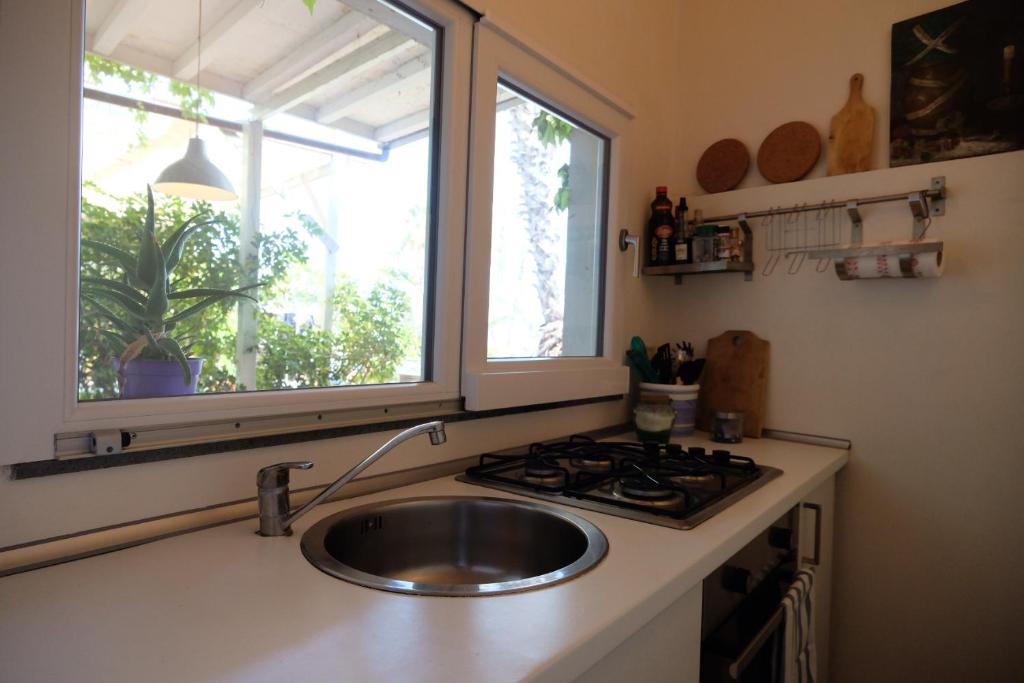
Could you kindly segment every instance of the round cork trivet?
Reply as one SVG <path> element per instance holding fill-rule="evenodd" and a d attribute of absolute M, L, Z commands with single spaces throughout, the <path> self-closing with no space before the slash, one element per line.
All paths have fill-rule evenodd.
<path fill-rule="evenodd" d="M 749 168 L 750 156 L 746 146 L 738 140 L 730 138 L 717 141 L 705 150 L 698 162 L 696 172 L 698 183 L 708 193 L 722 192 L 734 189 L 742 180 Z"/>
<path fill-rule="evenodd" d="M 782 125 L 771 132 L 762 143 L 758 152 L 757 163 L 759 171 L 764 178 L 774 183 L 783 183 L 797 180 L 805 176 L 816 164 L 821 152 L 821 139 L 819 133 L 811 124 L 800 121 L 794 121 Z"/>

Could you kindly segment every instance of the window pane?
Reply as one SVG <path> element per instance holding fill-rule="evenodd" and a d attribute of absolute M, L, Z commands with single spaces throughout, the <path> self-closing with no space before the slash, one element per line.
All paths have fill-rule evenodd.
<path fill-rule="evenodd" d="M 429 376 L 428 359 L 424 358 L 433 190 L 431 181 L 438 30 L 383 3 L 362 13 L 337 0 L 204 3 L 201 63 L 196 86 L 198 4 L 156 2 L 121 22 L 110 21 L 125 3 L 95 0 L 88 2 L 83 114 L 79 400 L 130 398 L 189 393 L 184 364 L 200 393 L 416 382 Z M 200 178 L 167 177 L 197 135 L 236 198 L 216 199 L 175 196 L 189 180 L 207 184 L 200 194 L 208 197 L 216 172 L 205 167 Z M 146 232 L 147 184 L 154 185 L 156 244 L 161 246 L 163 265 Z M 180 241 L 176 231 L 191 220 Z"/>
<path fill-rule="evenodd" d="M 492 359 L 599 355 L 603 277 L 604 189 L 608 141 L 505 85 L 498 85 L 488 324 L 488 357 Z"/>

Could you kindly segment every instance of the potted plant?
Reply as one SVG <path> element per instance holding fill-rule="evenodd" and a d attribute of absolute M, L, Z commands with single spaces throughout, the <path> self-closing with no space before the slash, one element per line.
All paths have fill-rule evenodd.
<path fill-rule="evenodd" d="M 83 276 L 80 283 L 81 299 L 89 304 L 88 314 L 104 326 L 99 331 L 111 345 L 116 355 L 114 362 L 118 375 L 121 399 L 195 394 L 204 359 L 188 357 L 188 347 L 171 335 L 178 324 L 226 298 L 254 298 L 245 293 L 263 284 L 258 283 L 234 289 L 202 288 L 176 289 L 171 277 L 180 260 L 185 245 L 191 235 L 216 221 L 202 221 L 203 213 L 188 219 L 161 242 L 156 235 L 152 189 L 147 186 L 147 211 L 137 254 L 133 255 L 118 247 L 94 240 L 82 239 L 81 246 L 110 258 L 123 273 L 120 279 Z"/>

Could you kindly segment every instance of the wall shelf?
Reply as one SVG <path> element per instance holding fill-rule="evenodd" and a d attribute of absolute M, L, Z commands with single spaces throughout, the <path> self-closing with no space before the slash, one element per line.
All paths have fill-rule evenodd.
<path fill-rule="evenodd" d="M 750 261 L 743 262 L 722 260 L 700 263 L 671 265 L 661 266 L 646 266 L 641 269 L 644 276 L 674 276 L 677 283 L 681 281 L 683 275 L 731 272 L 741 272 L 749 274 L 754 271 L 754 264 Z"/>

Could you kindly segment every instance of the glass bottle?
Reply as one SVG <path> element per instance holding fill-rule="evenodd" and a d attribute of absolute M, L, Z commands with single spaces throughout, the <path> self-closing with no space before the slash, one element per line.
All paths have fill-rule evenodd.
<path fill-rule="evenodd" d="M 651 242 L 651 265 L 672 265 L 673 257 L 671 241 L 675 231 L 675 220 L 672 214 L 672 203 L 667 194 L 667 187 L 659 185 L 656 189 L 656 199 L 651 203 L 652 213 L 649 225 L 649 231 Z"/>
<path fill-rule="evenodd" d="M 688 206 L 685 197 L 680 197 L 679 202 L 676 208 L 676 230 L 673 240 L 674 258 L 674 262 L 678 264 L 686 264 L 691 263 L 691 238 L 688 233 L 689 229 L 687 217 Z"/>

